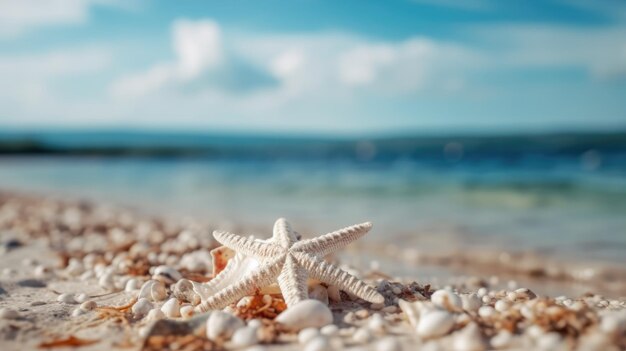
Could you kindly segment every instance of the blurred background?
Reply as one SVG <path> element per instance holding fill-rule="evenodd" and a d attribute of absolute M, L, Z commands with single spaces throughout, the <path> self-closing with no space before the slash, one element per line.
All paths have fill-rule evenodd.
<path fill-rule="evenodd" d="M 285 215 L 301 233 L 319 233 L 371 219 L 376 226 L 361 249 L 384 260 L 437 261 L 451 251 L 465 259 L 495 255 L 494 262 L 511 262 L 514 253 L 603 267 L 624 265 L 626 253 L 626 3 L 622 1 L 511 0 L 273 1 L 0 0 L 0 190 L 84 199 L 115 204 L 166 215 L 186 215 L 266 233 L 276 218 Z"/>

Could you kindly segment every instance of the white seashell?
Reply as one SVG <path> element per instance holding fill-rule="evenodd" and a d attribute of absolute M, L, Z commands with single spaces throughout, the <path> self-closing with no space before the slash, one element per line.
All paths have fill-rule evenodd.
<path fill-rule="evenodd" d="M 320 328 L 333 322 L 333 317 L 332 313 L 328 307 L 319 301 L 310 299 L 308 299 L 300 302 L 289 308 L 277 316 L 275 320 L 291 329 L 298 331 L 308 327 Z"/>
<path fill-rule="evenodd" d="M 176 318 L 181 316 L 180 311 L 180 304 L 177 298 L 172 298 L 170 299 L 164 303 L 160 310 L 169 318 Z"/>
<path fill-rule="evenodd" d="M 201 297 L 195 292 L 196 284 L 199 288 L 202 284 L 185 279 L 180 279 L 172 288 L 173 296 L 181 300 L 189 302 L 194 305 L 198 305 L 201 301 Z"/>
<path fill-rule="evenodd" d="M 146 315 L 149 311 L 153 309 L 153 306 L 151 302 L 146 298 L 140 298 L 132 307 L 132 309 L 131 309 L 133 313 L 137 318 L 141 318 Z"/>
<path fill-rule="evenodd" d="M 339 330 L 338 326 L 337 326 L 333 324 L 328 324 L 330 325 L 325 326 L 320 329 L 320 333 L 323 335 L 331 337 L 335 336 L 338 334 Z"/>
<path fill-rule="evenodd" d="M 305 351 L 323 351 L 332 350 L 332 347 L 330 341 L 327 337 L 320 335 L 318 335 L 308 342 L 303 349 Z"/>
<path fill-rule="evenodd" d="M 482 338 L 479 328 L 475 323 L 471 323 L 459 332 L 454 334 L 454 341 L 453 343 L 455 351 L 481 351 L 485 350 L 485 345 Z"/>
<path fill-rule="evenodd" d="M 378 342 L 377 341 L 375 350 L 378 351 L 402 351 L 402 347 L 399 341 L 393 337 L 385 337 Z"/>
<path fill-rule="evenodd" d="M 124 291 L 125 290 L 127 292 L 132 292 L 136 290 L 140 289 L 141 285 L 139 280 L 135 278 L 131 278 L 126 282 Z"/>
<path fill-rule="evenodd" d="M 562 339 L 558 333 L 554 332 L 550 332 L 542 335 L 536 339 L 537 346 L 539 350 L 556 350 L 561 343 Z"/>
<path fill-rule="evenodd" d="M 152 321 L 156 321 L 164 319 L 166 317 L 164 313 L 159 309 L 158 308 L 154 308 L 149 311 L 146 317 L 147 320 Z"/>
<path fill-rule="evenodd" d="M 155 268 L 152 279 L 159 280 L 167 284 L 171 284 L 176 282 L 183 278 L 181 274 L 175 269 L 171 267 L 162 265 Z"/>
<path fill-rule="evenodd" d="M 95 301 L 91 300 L 87 300 L 81 304 L 79 308 L 84 311 L 91 311 L 97 308 L 97 304 Z"/>
<path fill-rule="evenodd" d="M 157 281 L 153 280 L 148 280 L 142 285 L 137 297 L 139 299 L 144 298 L 148 299 L 152 299 L 151 293 L 152 285 Z"/>
<path fill-rule="evenodd" d="M 480 298 L 475 294 L 471 293 L 473 294 L 461 295 L 462 306 L 463 310 L 470 312 L 476 312 L 482 306 L 482 302 Z"/>
<path fill-rule="evenodd" d="M 84 267 L 81 261 L 74 258 L 70 258 L 68 266 L 65 268 L 65 272 L 72 276 L 77 276 L 83 273 L 84 271 Z"/>
<path fill-rule="evenodd" d="M 371 333 L 368 329 L 364 328 L 359 328 L 353 335 L 353 340 L 357 343 L 364 344 L 362 343 L 367 343 L 373 339 L 373 337 Z"/>
<path fill-rule="evenodd" d="M 236 330 L 232 336 L 231 341 L 234 346 L 239 347 L 246 347 L 254 345 L 258 343 L 258 328 L 249 326 L 247 326 Z"/>
<path fill-rule="evenodd" d="M 261 328 L 263 325 L 262 321 L 258 319 L 253 319 L 248 321 L 248 326 L 251 327 L 257 328 Z"/>
<path fill-rule="evenodd" d="M 72 315 L 73 317 L 77 317 L 85 314 L 87 312 L 80 308 L 77 308 L 72 311 Z"/>
<path fill-rule="evenodd" d="M 303 345 L 307 343 L 312 339 L 321 334 L 317 328 L 303 328 L 298 334 L 298 342 Z"/>
<path fill-rule="evenodd" d="M 167 297 L 167 291 L 164 285 L 161 281 L 156 281 L 152 284 L 151 289 L 151 297 L 153 301 L 161 301 L 166 299 Z"/>
<path fill-rule="evenodd" d="M 446 311 L 440 310 L 434 310 L 422 314 L 416 329 L 418 336 L 425 338 L 436 338 L 448 334 L 454 326 L 455 321 L 452 314 Z"/>
<path fill-rule="evenodd" d="M 375 313 L 377 314 L 372 315 L 367 324 L 367 328 L 371 331 L 375 333 L 381 334 L 385 332 L 386 327 L 386 323 L 384 319 L 381 314 Z"/>
<path fill-rule="evenodd" d="M 77 303 L 73 295 L 71 294 L 65 293 L 60 295 L 59 295 L 57 299 L 58 302 L 66 304 L 75 304 Z"/>
<path fill-rule="evenodd" d="M 338 287 L 334 285 L 330 285 L 327 289 L 327 293 L 330 301 L 337 302 L 341 302 L 341 296 L 340 291 Z"/>
<path fill-rule="evenodd" d="M 207 326 L 206 331 L 208 339 L 212 340 L 223 339 L 229 339 L 233 335 L 236 330 L 245 326 L 245 324 L 242 320 L 235 316 L 225 312 L 218 310 L 213 312 L 212 312 L 210 316 L 207 321 Z"/>
<path fill-rule="evenodd" d="M 5 319 L 16 319 L 20 317 L 20 314 L 16 311 L 12 309 L 8 308 L 0 308 L 0 318 Z"/>
<path fill-rule="evenodd" d="M 446 290 L 436 290 L 431 297 L 432 303 L 436 306 L 445 309 L 449 311 L 461 311 L 463 307 L 461 298 L 453 292 Z"/>
<path fill-rule="evenodd" d="M 195 313 L 193 306 L 189 305 L 185 305 L 180 308 L 180 313 L 182 317 L 187 319 L 192 317 Z"/>
<path fill-rule="evenodd" d="M 409 302 L 401 299 L 397 302 L 400 308 L 406 315 L 411 325 L 416 328 L 419 322 L 420 316 L 423 313 L 427 311 L 432 310 L 432 307 L 426 305 L 426 302 L 420 301 Z"/>
<path fill-rule="evenodd" d="M 327 305 L 329 304 L 329 296 L 327 290 L 324 286 L 320 285 L 315 285 L 309 289 L 308 294 L 310 299 L 315 299 Z"/>
<path fill-rule="evenodd" d="M 89 298 L 89 296 L 88 295 L 84 293 L 79 293 L 81 294 L 76 295 L 75 299 L 77 303 L 82 303 L 88 300 Z"/>

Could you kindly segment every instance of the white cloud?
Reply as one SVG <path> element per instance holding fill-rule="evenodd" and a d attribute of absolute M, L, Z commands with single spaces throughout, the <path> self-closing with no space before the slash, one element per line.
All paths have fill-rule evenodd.
<path fill-rule="evenodd" d="M 113 5 L 119 7 L 128 7 L 130 3 L 119 0 L 0 0 L 0 38 L 14 37 L 26 31 L 38 28 L 58 25 L 79 24 L 86 22 L 89 16 L 89 10 L 94 5 Z"/>
<path fill-rule="evenodd" d="M 173 24 L 173 45 L 178 58 L 177 67 L 178 72 L 183 79 L 192 79 L 197 77 L 206 69 L 217 66 L 221 62 L 223 54 L 222 52 L 221 33 L 219 26 L 215 22 L 208 20 L 203 20 L 195 22 L 186 20 L 179 20 Z"/>

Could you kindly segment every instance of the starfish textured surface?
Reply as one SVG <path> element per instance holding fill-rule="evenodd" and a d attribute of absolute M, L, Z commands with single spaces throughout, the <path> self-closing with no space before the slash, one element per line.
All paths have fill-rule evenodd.
<path fill-rule="evenodd" d="M 356 296 L 373 303 L 384 303 L 384 298 L 377 291 L 357 278 L 336 266 L 324 260 L 324 256 L 345 246 L 366 234 L 371 229 L 372 224 L 368 222 L 351 226 L 311 239 L 299 241 L 289 224 L 283 217 L 275 222 L 272 239 L 265 242 L 258 241 L 227 232 L 215 231 L 213 234 L 216 240 L 239 253 L 256 258 L 260 263 L 259 267 L 245 275 L 236 283 L 228 286 L 218 292 L 198 306 L 201 311 L 222 308 L 236 301 L 245 296 L 254 294 L 256 290 L 271 284 L 277 281 L 284 298 L 288 306 L 292 306 L 298 302 L 308 298 L 307 279 L 310 277 L 335 286 Z"/>

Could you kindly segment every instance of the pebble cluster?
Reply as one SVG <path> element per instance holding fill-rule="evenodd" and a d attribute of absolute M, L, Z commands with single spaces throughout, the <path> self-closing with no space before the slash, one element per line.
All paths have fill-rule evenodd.
<path fill-rule="evenodd" d="M 554 350 L 626 350 L 626 302 L 591 294 L 576 298 L 560 297 L 554 298 L 542 297 L 525 288 L 497 289 L 486 282 L 479 288 L 468 288 L 469 284 L 462 283 L 436 288 L 397 278 L 381 278 L 346 266 L 342 267 L 375 287 L 385 298 L 385 304 L 370 304 L 332 286 L 319 284 L 309 287 L 309 299 L 287 309 L 281 294 L 248 296 L 222 310 L 199 314 L 195 308 L 201 300 L 193 291 L 193 285 L 211 279 L 212 263 L 208 252 L 215 247 L 209 228 L 190 220 L 174 222 L 136 216 L 127 212 L 81 203 L 69 203 L 36 198 L 26 198 L 0 194 L 0 232 L 11 232 L 11 238 L 2 237 L 4 250 L 12 250 L 33 240 L 43 240 L 61 255 L 63 268 L 42 266 L 34 258 L 25 258 L 22 264 L 32 270 L 34 276 L 45 280 L 70 279 L 98 285 L 103 294 L 117 294 L 126 298 L 128 306 L 105 306 L 98 297 L 81 292 L 59 292 L 56 303 L 71 309 L 72 318 L 90 320 L 114 317 L 134 332 L 136 338 L 130 342 L 144 345 L 144 349 L 178 349 L 191 350 L 234 349 L 261 350 L 276 343 L 290 343 L 306 351 L 339 350 L 344 348 L 383 351 L 422 349 L 467 351 L 521 349 Z M 20 312 L 4 306 L 0 311 L 0 320 L 21 319 Z M 178 321 L 190 330 L 182 334 L 166 321 Z M 15 272 L 3 271 L 3 276 L 10 276 Z"/>

